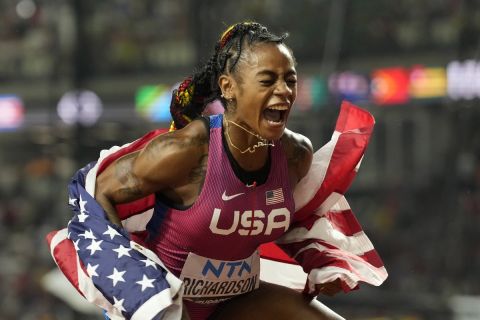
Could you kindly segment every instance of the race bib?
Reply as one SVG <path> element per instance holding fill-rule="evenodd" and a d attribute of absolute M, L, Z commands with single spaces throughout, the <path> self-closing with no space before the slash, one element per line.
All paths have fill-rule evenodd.
<path fill-rule="evenodd" d="M 245 259 L 233 261 L 217 260 L 203 257 L 193 253 L 189 253 L 181 273 L 180 278 L 183 282 L 184 286 L 184 293 L 183 298 L 199 303 L 207 304 L 210 303 L 217 303 L 238 295 L 252 291 L 258 288 L 260 281 L 259 277 L 260 263 L 259 253 L 256 250 L 251 256 Z"/>

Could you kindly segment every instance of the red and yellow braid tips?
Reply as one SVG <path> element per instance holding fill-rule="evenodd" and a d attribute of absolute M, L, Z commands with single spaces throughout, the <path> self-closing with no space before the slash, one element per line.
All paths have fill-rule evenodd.
<path fill-rule="evenodd" d="M 172 117 L 177 121 L 177 125 L 172 121 L 170 126 L 169 131 L 173 131 L 177 129 L 177 126 L 184 127 L 187 124 L 193 120 L 191 118 L 183 114 L 185 108 L 193 102 L 194 98 L 195 90 L 195 86 L 192 81 L 192 77 L 189 77 L 181 82 L 177 90 L 175 91 L 173 103 L 171 107 Z"/>
<path fill-rule="evenodd" d="M 176 101 L 180 106 L 184 107 L 192 102 L 192 101 L 194 94 L 195 87 L 193 83 L 192 82 L 192 78 L 188 77 L 180 84 L 175 97 Z"/>
<path fill-rule="evenodd" d="M 223 48 L 225 45 L 230 39 L 234 33 L 234 29 L 238 26 L 245 25 L 249 25 L 253 23 L 251 22 L 242 22 L 231 25 L 227 28 L 222 34 L 219 41 L 220 43 L 220 48 Z"/>

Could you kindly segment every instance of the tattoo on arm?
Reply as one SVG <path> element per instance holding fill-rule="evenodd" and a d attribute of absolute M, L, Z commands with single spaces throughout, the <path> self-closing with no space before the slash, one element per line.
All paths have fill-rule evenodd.
<path fill-rule="evenodd" d="M 208 144 L 208 136 L 199 136 L 191 138 L 180 137 L 172 133 L 167 133 L 161 136 L 160 136 L 149 144 L 146 149 L 146 154 L 151 160 L 155 160 L 160 152 L 165 148 L 174 145 L 178 148 L 181 149 L 193 147 L 200 147 Z"/>
<path fill-rule="evenodd" d="M 115 176 L 122 186 L 118 191 L 120 196 L 129 198 L 134 197 L 139 197 L 143 195 L 140 188 L 140 182 L 138 178 L 134 175 L 132 171 L 133 163 L 133 159 L 137 154 L 129 154 L 118 160 L 115 166 Z"/>
<path fill-rule="evenodd" d="M 207 167 L 207 164 L 208 154 L 204 154 L 202 155 L 201 155 L 198 161 L 198 165 L 194 168 L 193 168 L 189 174 L 189 181 L 192 183 L 198 183 L 203 184 L 204 179 Z"/>
<path fill-rule="evenodd" d="M 138 152 L 126 155 L 118 160 L 115 164 L 114 171 L 114 176 L 120 186 L 116 190 L 116 196 L 121 202 L 141 198 L 144 194 L 142 187 L 143 182 L 133 171 L 134 158 L 138 155 Z M 168 152 L 166 148 L 175 147 L 169 150 L 189 151 L 188 148 L 196 147 L 200 147 L 208 144 L 208 135 L 189 138 L 179 136 L 172 133 L 167 133 L 151 141 L 142 152 L 145 157 L 145 160 L 154 163 L 158 160 L 162 152 Z M 206 165 L 207 153 L 199 157 L 197 166 L 189 173 L 188 178 L 191 183 L 195 183 L 202 184 L 206 169 Z"/>

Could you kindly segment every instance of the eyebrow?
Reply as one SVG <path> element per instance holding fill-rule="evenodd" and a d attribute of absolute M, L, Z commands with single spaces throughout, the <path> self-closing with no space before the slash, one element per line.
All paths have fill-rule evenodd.
<path fill-rule="evenodd" d="M 258 76 L 265 76 L 263 75 L 275 77 L 278 75 L 276 73 L 270 70 L 261 70 L 255 75 Z M 287 76 L 295 75 L 297 74 L 295 70 L 290 70 L 284 75 Z"/>

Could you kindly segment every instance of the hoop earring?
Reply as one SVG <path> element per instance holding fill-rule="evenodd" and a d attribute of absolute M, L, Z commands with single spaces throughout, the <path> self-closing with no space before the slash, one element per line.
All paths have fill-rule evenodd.
<path fill-rule="evenodd" d="M 227 102 L 232 103 L 234 99 L 230 97 L 225 97 L 222 93 L 221 98 L 222 98 L 226 100 Z"/>

